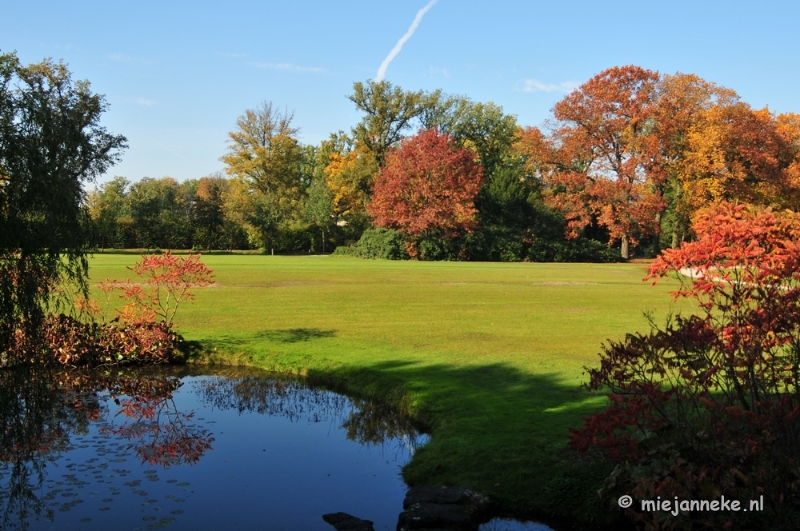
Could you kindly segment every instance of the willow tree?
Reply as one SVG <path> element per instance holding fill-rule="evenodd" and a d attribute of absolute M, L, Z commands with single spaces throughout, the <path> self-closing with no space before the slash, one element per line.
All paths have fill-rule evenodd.
<path fill-rule="evenodd" d="M 123 136 L 110 134 L 99 122 L 106 107 L 104 96 L 91 93 L 89 81 L 73 81 L 65 63 L 48 60 L 23 67 L 14 53 L 0 54 L 0 228 L 0 354 L 10 351 L 16 330 L 35 340 L 44 316 L 59 299 L 55 295 L 63 292 L 64 283 L 71 283 L 81 292 L 87 292 L 87 233 L 82 218 L 83 184 L 102 174 L 118 160 L 127 142 Z"/>

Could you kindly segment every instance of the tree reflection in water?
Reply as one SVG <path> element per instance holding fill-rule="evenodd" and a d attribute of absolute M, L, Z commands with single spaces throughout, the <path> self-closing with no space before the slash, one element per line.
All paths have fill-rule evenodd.
<path fill-rule="evenodd" d="M 101 433 L 120 436 L 133 442 L 133 449 L 144 461 L 165 466 L 180 463 L 196 463 L 213 440 L 208 430 L 188 425 L 193 413 L 178 412 L 171 395 L 182 385 L 178 377 L 165 373 L 136 371 L 132 369 L 108 371 L 59 371 L 36 367 L 0 370 L 0 506 L 2 510 L 0 529 L 26 529 L 29 517 L 53 519 L 53 512 L 42 493 L 47 463 L 56 461 L 70 446 L 70 435 L 87 435 L 89 423 L 103 421 L 108 412 L 107 400 L 114 400 L 126 421 L 119 426 L 108 421 L 101 429 Z"/>
<path fill-rule="evenodd" d="M 119 400 L 119 409 L 117 416 L 122 415 L 127 419 L 123 425 L 103 427 L 101 433 L 120 436 L 128 440 L 137 440 L 135 451 L 144 461 L 154 465 L 168 466 L 181 463 L 195 464 L 206 451 L 210 449 L 213 439 L 209 431 L 189 424 L 195 412 L 185 413 L 178 411 L 171 394 L 182 385 L 178 378 L 171 377 L 164 379 L 154 379 L 136 380 L 134 389 L 124 389 L 127 398 Z"/>
<path fill-rule="evenodd" d="M 100 489 L 85 473 L 94 469 L 95 480 L 106 479 L 106 489 L 115 481 L 122 482 L 127 471 L 109 468 L 110 463 L 121 462 L 134 455 L 144 464 L 167 467 L 198 463 L 214 441 L 213 434 L 199 424 L 193 413 L 180 410 L 173 397 L 183 384 L 180 378 L 197 375 L 194 368 L 119 368 L 103 371 L 59 371 L 28 367 L 0 370 L 0 529 L 24 531 L 35 520 L 55 520 L 55 510 L 66 511 L 92 498 L 91 492 L 78 495 L 81 488 Z M 347 439 L 363 444 L 381 444 L 389 440 L 398 441 L 396 451 L 411 455 L 419 442 L 418 433 L 409 418 L 385 406 L 361 399 L 351 399 L 329 391 L 309 388 L 297 381 L 268 378 L 262 373 L 221 369 L 227 375 L 192 378 L 190 388 L 200 401 L 191 406 L 283 417 L 293 422 L 329 422 L 345 430 Z M 76 448 L 84 448 L 90 459 L 83 466 L 70 460 Z M 50 475 L 64 480 L 48 478 L 48 466 L 65 468 L 60 475 L 53 471 Z M 77 479 L 76 472 L 88 480 Z"/>
<path fill-rule="evenodd" d="M 347 439 L 362 444 L 382 445 L 385 441 L 396 439 L 401 442 L 404 451 L 412 455 L 420 442 L 418 429 L 410 418 L 385 404 L 365 399 L 351 398 L 326 390 L 310 388 L 297 381 L 254 377 L 210 378 L 200 382 L 198 392 L 206 403 L 219 409 L 237 409 L 240 413 L 251 412 L 285 417 L 294 422 L 305 419 L 311 422 L 329 421 L 337 424 L 347 431 Z"/>

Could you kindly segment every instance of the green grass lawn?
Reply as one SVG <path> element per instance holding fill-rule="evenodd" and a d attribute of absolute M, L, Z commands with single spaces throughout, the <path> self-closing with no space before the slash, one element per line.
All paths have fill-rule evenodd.
<path fill-rule="evenodd" d="M 584 366 L 596 364 L 601 342 L 647 327 L 644 310 L 663 318 L 673 308 L 668 291 L 674 282 L 644 283 L 645 264 L 562 264 L 377 261 L 322 256 L 294 257 L 209 255 L 202 260 L 215 269 L 217 285 L 196 291 L 196 301 L 180 309 L 176 322 L 185 338 L 202 342 L 206 361 L 241 363 L 318 378 L 358 394 L 383 397 L 406 410 L 430 427 L 432 439 L 403 471 L 408 483 L 467 484 L 492 496 L 506 512 L 555 517 L 591 510 L 606 466 L 578 458 L 566 449 L 568 428 L 579 426 L 581 417 L 604 403 L 579 388 Z M 129 276 L 124 267 L 136 261 L 132 255 L 98 254 L 91 261 L 91 282 Z"/>

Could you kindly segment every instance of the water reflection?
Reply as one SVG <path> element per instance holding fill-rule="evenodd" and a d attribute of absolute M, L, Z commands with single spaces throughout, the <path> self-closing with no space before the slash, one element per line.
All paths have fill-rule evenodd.
<path fill-rule="evenodd" d="M 213 482 L 214 460 L 204 469 L 203 462 L 212 454 L 226 463 L 224 473 L 229 475 L 236 459 L 247 461 L 240 466 L 252 468 L 252 453 L 247 457 L 235 449 L 242 439 L 254 438 L 232 424 L 228 414 L 284 418 L 296 424 L 328 422 L 333 429 L 343 429 L 348 440 L 364 444 L 391 444 L 409 455 L 419 442 L 417 433 L 409 419 L 385 407 L 365 400 L 352 400 L 329 391 L 310 389 L 295 381 L 269 379 L 251 374 L 201 377 L 184 368 L 95 371 L 51 371 L 21 368 L 0 370 L 0 524 L 2 530 L 51 529 L 49 522 L 73 522 L 83 529 L 104 529 L 112 522 L 125 522 L 134 517 L 151 529 L 164 528 L 180 518 L 187 519 L 188 498 L 195 490 L 186 479 Z M 201 513 L 205 506 L 200 499 L 190 512 Z M 130 500 L 138 501 L 139 513 L 134 513 Z M 173 502 L 169 512 L 159 498 Z M 244 499 L 247 495 L 231 491 L 228 495 Z M 126 493 L 130 499 L 122 505 L 111 503 L 125 498 Z M 403 482 L 396 478 L 399 500 Z M 242 479 L 240 487 L 245 490 L 250 479 Z M 194 474 L 190 465 L 195 465 L 204 470 Z M 145 490 L 137 474 L 150 484 Z M 262 474 L 277 473 L 273 467 Z"/>
<path fill-rule="evenodd" d="M 220 409 L 236 409 L 239 413 L 250 412 L 284 417 L 293 422 L 304 420 L 311 422 L 331 422 L 346 430 L 347 439 L 362 444 L 381 445 L 390 440 L 397 440 L 403 445 L 402 449 L 412 455 L 419 443 L 417 427 L 410 418 L 385 404 L 363 399 L 346 397 L 326 390 L 314 389 L 292 380 L 269 379 L 249 377 L 241 378 L 218 378 L 205 379 L 199 386 L 199 394 L 207 404 Z"/>
<path fill-rule="evenodd" d="M 211 448 L 211 443 L 214 439 L 208 430 L 190 424 L 194 416 L 194 412 L 187 413 L 179 411 L 174 402 L 172 394 L 182 384 L 177 378 L 154 379 L 137 380 L 135 389 L 125 390 L 129 398 L 115 399 L 119 409 L 116 416 L 122 415 L 126 420 L 122 425 L 111 425 L 101 428 L 101 433 L 119 436 L 129 441 L 135 441 L 134 449 L 144 462 L 161 465 L 165 467 L 177 464 L 195 464 L 205 452 Z"/>

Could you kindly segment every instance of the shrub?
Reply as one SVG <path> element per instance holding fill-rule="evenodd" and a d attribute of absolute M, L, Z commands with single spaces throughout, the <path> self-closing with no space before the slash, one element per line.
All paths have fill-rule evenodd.
<path fill-rule="evenodd" d="M 124 284 L 118 281 L 107 281 L 99 285 L 100 289 L 107 293 L 119 288 L 123 293 L 119 296 L 127 302 L 120 313 L 120 317 L 125 323 L 146 322 L 158 320 L 171 325 L 180 304 L 185 300 L 193 300 L 193 287 L 205 287 L 214 283 L 212 276 L 213 270 L 200 262 L 200 254 L 191 254 L 186 257 L 177 256 L 167 252 L 160 255 L 142 256 L 139 262 L 128 268 L 139 278 L 139 282 L 132 283 L 129 278 Z"/>
<path fill-rule="evenodd" d="M 626 512 L 649 529 L 690 529 L 700 525 L 716 528 L 796 529 L 800 524 L 800 283 L 800 216 L 790 212 L 777 214 L 767 209 L 721 204 L 701 213 L 694 227 L 698 240 L 664 252 L 652 265 L 649 276 L 656 279 L 677 271 L 687 274 L 674 297 L 693 300 L 697 314 L 670 318 L 662 328 L 652 323 L 649 334 L 630 334 L 622 341 L 608 343 L 601 354 L 600 367 L 589 370 L 588 389 L 610 391 L 608 408 L 587 418 L 583 427 L 570 433 L 571 445 L 580 450 L 594 449 L 620 464 L 607 482 L 607 493 L 631 495 L 635 500 L 654 499 L 704 500 L 726 497 L 746 504 L 763 496 L 764 512 L 682 512 L 676 516 L 666 512 L 638 512 L 635 505 Z"/>
<path fill-rule="evenodd" d="M 538 240 L 533 243 L 528 251 L 528 260 L 536 262 L 581 262 L 610 263 L 622 261 L 619 251 L 596 240 L 585 238 L 555 241 Z"/>
<path fill-rule="evenodd" d="M 381 227 L 374 227 L 365 230 L 359 241 L 353 245 L 337 247 L 333 255 L 341 255 L 372 259 L 390 259 L 395 260 L 408 258 L 405 241 L 401 233 L 393 229 L 389 229 Z"/>

